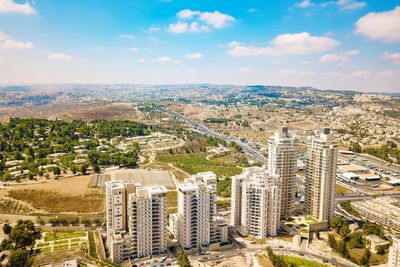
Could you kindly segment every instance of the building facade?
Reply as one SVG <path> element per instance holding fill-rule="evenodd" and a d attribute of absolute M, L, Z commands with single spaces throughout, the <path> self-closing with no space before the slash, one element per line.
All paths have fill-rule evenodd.
<path fill-rule="evenodd" d="M 250 235 L 258 237 L 276 236 L 278 228 L 280 227 L 281 179 L 278 175 L 272 174 L 267 169 L 256 167 L 246 168 L 242 174 L 232 177 L 231 210 L 231 225 L 244 236 Z"/>
<path fill-rule="evenodd" d="M 390 247 L 388 259 L 388 267 L 400 267 L 400 236 L 393 238 L 393 245 Z"/>
<path fill-rule="evenodd" d="M 143 187 L 139 184 L 126 181 L 111 181 L 106 183 L 107 238 L 111 260 L 115 263 L 121 263 L 127 260 L 163 253 L 167 250 L 167 236 L 166 201 L 166 188 L 162 186 L 151 186 Z"/>
<path fill-rule="evenodd" d="M 334 138 L 330 128 L 321 128 L 318 137 L 308 137 L 307 140 L 306 163 L 305 184 L 305 205 L 308 214 L 320 221 L 326 221 L 330 223 L 333 217 L 335 204 L 335 193 L 336 175 L 338 151 L 338 145 Z"/>
<path fill-rule="evenodd" d="M 352 202 L 352 206 L 363 216 L 370 220 L 383 225 L 396 231 L 396 232 L 400 232 L 400 207 L 395 205 L 398 200 L 394 198 L 388 197 L 378 197 L 367 200 L 361 201 L 356 201 Z"/>
<path fill-rule="evenodd" d="M 296 194 L 296 182 L 297 162 L 299 147 L 299 140 L 296 136 L 291 136 L 288 131 L 288 127 L 284 126 L 279 128 L 269 140 L 269 148 L 268 167 L 271 174 L 280 175 L 282 184 L 281 193 L 281 217 L 284 218 L 288 217 L 294 209 Z"/>
<path fill-rule="evenodd" d="M 177 216 L 178 224 L 178 242 L 183 249 L 188 249 L 206 247 L 214 243 L 222 243 L 226 242 L 223 228 L 228 226 L 224 226 L 217 217 L 216 200 L 216 192 L 217 178 L 215 174 L 211 172 L 205 172 L 203 173 L 199 173 L 186 180 L 182 183 L 178 184 L 178 212 Z"/>

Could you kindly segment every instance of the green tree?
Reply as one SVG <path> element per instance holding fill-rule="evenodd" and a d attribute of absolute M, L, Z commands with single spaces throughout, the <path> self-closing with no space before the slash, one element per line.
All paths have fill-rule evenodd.
<path fill-rule="evenodd" d="M 80 167 L 80 171 L 82 175 L 86 175 L 87 171 L 87 168 L 85 164 L 82 164 Z"/>
<path fill-rule="evenodd" d="M 40 238 L 40 231 L 36 230 L 34 225 L 32 221 L 28 220 L 18 220 L 17 225 L 13 227 L 12 228 L 11 232 L 9 235 L 10 240 L 15 244 L 15 248 L 18 249 L 26 249 L 27 247 L 31 247 L 35 244 L 35 240 Z"/>
<path fill-rule="evenodd" d="M 344 222 L 343 218 L 339 216 L 335 216 L 332 221 L 331 224 L 331 226 L 335 229 L 336 233 L 339 233 L 340 229 Z"/>
<path fill-rule="evenodd" d="M 32 266 L 33 260 L 34 259 L 31 259 L 27 250 L 21 249 L 17 249 L 11 253 L 8 266 L 11 267 L 27 267 Z"/>
<path fill-rule="evenodd" d="M 350 232 L 349 226 L 347 222 L 344 222 L 340 228 L 339 232 L 342 237 L 346 237 Z"/>
<path fill-rule="evenodd" d="M 99 166 L 96 164 L 94 165 L 93 166 L 93 171 L 96 173 L 100 173 L 100 169 L 101 170 Z"/>
<path fill-rule="evenodd" d="M 361 258 L 359 263 L 361 264 L 359 265 L 366 265 L 369 261 L 371 254 L 369 250 L 367 248 L 366 250 L 362 258 Z"/>
<path fill-rule="evenodd" d="M 329 247 L 333 248 L 331 249 L 336 249 L 337 247 L 337 243 L 335 238 L 333 234 L 329 234 L 328 237 L 328 243 Z"/>
<path fill-rule="evenodd" d="M 53 171 L 54 175 L 59 176 L 61 173 L 61 171 L 59 167 L 57 166 L 53 168 Z"/>
<path fill-rule="evenodd" d="M 189 260 L 185 252 L 182 248 L 179 248 L 178 253 L 178 258 L 177 256 L 178 261 L 178 265 L 181 267 L 191 267 L 190 261 Z"/>
<path fill-rule="evenodd" d="M 3 231 L 5 235 L 10 235 L 11 231 L 12 231 L 12 227 L 8 224 L 4 224 L 3 227 Z"/>

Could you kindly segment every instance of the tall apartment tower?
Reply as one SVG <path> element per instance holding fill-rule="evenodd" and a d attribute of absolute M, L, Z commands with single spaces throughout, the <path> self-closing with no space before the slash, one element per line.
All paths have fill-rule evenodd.
<path fill-rule="evenodd" d="M 307 137 L 306 165 L 305 192 L 305 203 L 308 214 L 321 221 L 326 221 L 330 223 L 333 217 L 335 202 L 335 188 L 338 151 L 338 145 L 334 138 L 330 128 L 322 128 L 319 132 L 319 137 Z"/>
<path fill-rule="evenodd" d="M 231 221 L 231 225 L 243 235 L 250 235 L 262 238 L 269 236 L 276 236 L 278 228 L 280 227 L 281 179 L 278 175 L 272 174 L 267 170 L 263 168 L 254 167 L 248 168 L 240 175 L 232 177 L 231 212 L 232 210 Z"/>
<path fill-rule="evenodd" d="M 284 126 L 279 128 L 269 140 L 269 148 L 268 167 L 271 174 L 280 175 L 282 184 L 281 193 L 281 217 L 284 218 L 289 216 L 294 207 L 296 190 L 296 183 L 297 161 L 299 146 L 299 142 L 298 138 L 290 135 L 288 131 L 288 127 Z"/>
<path fill-rule="evenodd" d="M 110 251 L 110 257 L 114 263 L 121 263 L 127 260 L 139 258 L 165 252 L 167 249 L 167 243 L 166 234 L 167 230 L 166 209 L 166 188 L 162 186 L 151 186 L 143 187 L 139 184 L 131 182 L 121 181 L 111 181 L 105 183 L 106 187 L 107 240 Z"/>
<path fill-rule="evenodd" d="M 217 189 L 217 178 L 215 174 L 211 172 L 202 172 L 204 173 L 199 173 L 186 180 L 182 183 L 178 184 L 178 215 L 177 213 L 178 234 L 177 238 L 180 245 L 185 249 L 198 248 L 216 243 L 223 243 L 227 241 L 227 225 L 217 217 L 216 201 Z"/>
<path fill-rule="evenodd" d="M 198 248 L 202 246 L 208 246 L 210 243 L 210 202 L 211 190 L 203 183 L 194 183 L 188 180 L 185 181 L 185 182 L 178 184 L 178 241 L 181 247 L 185 249 Z"/>
<path fill-rule="evenodd" d="M 400 267 L 400 236 L 393 238 L 393 243 L 391 247 L 390 247 L 388 259 L 388 267 Z"/>

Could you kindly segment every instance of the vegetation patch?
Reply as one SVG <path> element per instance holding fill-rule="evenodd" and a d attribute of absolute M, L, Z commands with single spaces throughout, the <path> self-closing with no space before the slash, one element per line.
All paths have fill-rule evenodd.
<path fill-rule="evenodd" d="M 26 189 L 22 190 L 11 190 L 8 195 L 9 197 L 26 202 L 32 205 L 35 209 L 44 210 L 52 213 L 67 212 L 88 213 L 92 212 L 93 213 L 103 212 L 103 207 L 104 197 L 99 194 L 75 195 L 60 194 L 53 191 L 47 190 L 33 190 Z"/>
<path fill-rule="evenodd" d="M 163 155 L 156 156 L 156 160 L 163 162 L 171 163 L 178 168 L 179 168 L 190 174 L 195 174 L 201 172 L 210 171 L 214 172 L 218 176 L 223 176 L 228 177 L 242 173 L 242 169 L 233 164 L 219 162 L 212 160 L 208 160 L 205 153 L 201 153 L 197 154 L 193 154 Z"/>
<path fill-rule="evenodd" d="M 86 236 L 86 232 L 82 231 L 78 232 L 49 232 L 45 234 L 45 239 L 44 237 L 45 242 L 59 240 L 59 239 L 63 239 L 74 238 L 74 240 L 76 240 L 75 238 L 80 237 L 84 237 Z"/>

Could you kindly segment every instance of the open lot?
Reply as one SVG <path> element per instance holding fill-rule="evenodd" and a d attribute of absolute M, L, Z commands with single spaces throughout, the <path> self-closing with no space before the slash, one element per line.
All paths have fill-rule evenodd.
<path fill-rule="evenodd" d="M 168 163 L 172 163 L 176 167 L 181 169 L 186 172 L 190 174 L 195 174 L 201 172 L 210 171 L 214 172 L 217 176 L 221 176 L 228 177 L 242 173 L 242 169 L 234 164 L 229 162 L 225 162 L 225 163 L 215 159 L 210 160 L 206 158 L 206 154 L 199 153 L 197 154 L 189 154 L 167 155 L 160 155 L 156 157 L 156 160 Z"/>

